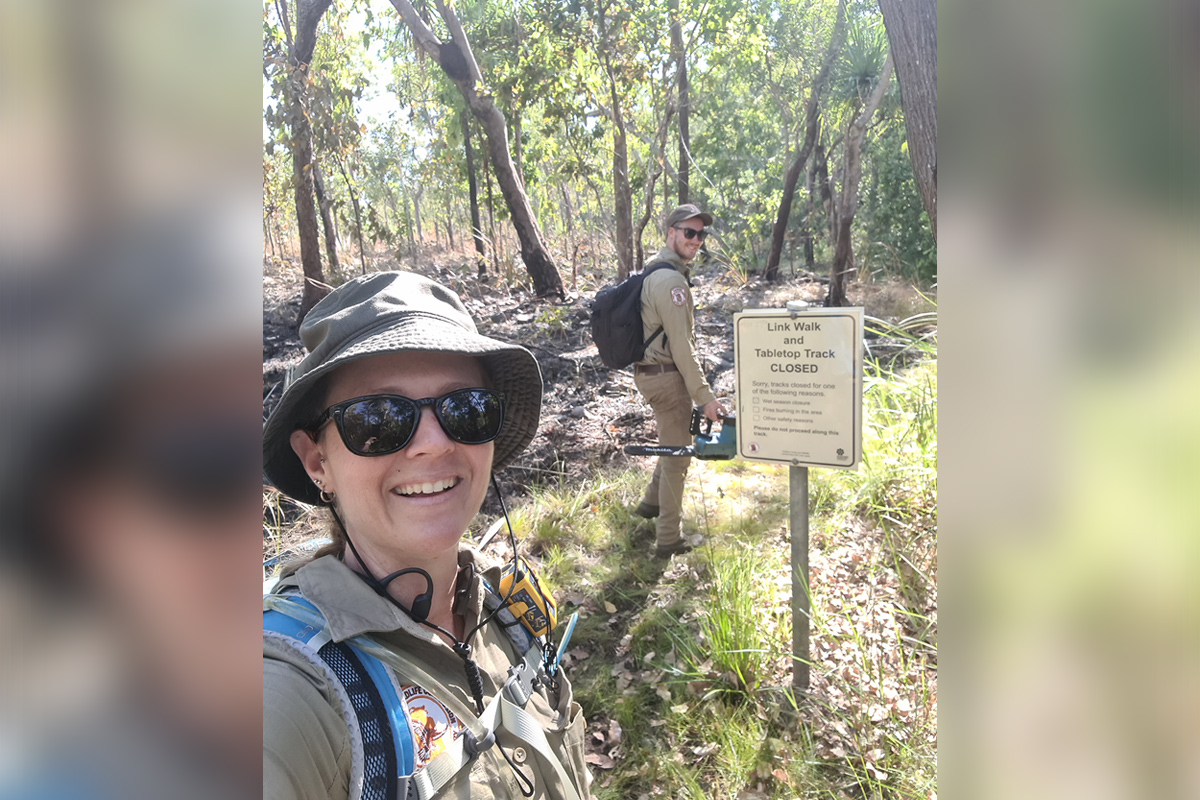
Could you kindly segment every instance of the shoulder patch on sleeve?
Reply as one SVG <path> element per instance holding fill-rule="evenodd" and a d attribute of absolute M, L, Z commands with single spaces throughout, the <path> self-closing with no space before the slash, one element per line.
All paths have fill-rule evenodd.
<path fill-rule="evenodd" d="M 683 306 L 686 302 L 686 290 L 682 287 L 677 287 L 672 289 L 671 294 L 672 302 L 678 306 Z"/>

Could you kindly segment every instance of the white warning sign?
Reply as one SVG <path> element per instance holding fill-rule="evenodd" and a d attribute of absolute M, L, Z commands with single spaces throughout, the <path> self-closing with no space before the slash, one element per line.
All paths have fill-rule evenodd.
<path fill-rule="evenodd" d="M 735 314 L 735 373 L 738 415 L 738 453 L 743 459 L 801 466 L 855 468 L 861 457 L 863 308 L 839 308 L 796 312 L 780 309 L 750 310 Z"/>

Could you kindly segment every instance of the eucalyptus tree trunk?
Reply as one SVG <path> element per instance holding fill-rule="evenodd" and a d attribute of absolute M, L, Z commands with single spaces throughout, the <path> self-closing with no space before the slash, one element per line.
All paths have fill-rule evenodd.
<path fill-rule="evenodd" d="M 332 213 L 332 199 L 325 190 L 325 181 L 319 165 L 314 158 L 312 172 L 317 203 L 325 239 L 325 249 L 330 273 L 336 276 L 341 273 L 339 251 L 340 242 L 338 231 Z"/>
<path fill-rule="evenodd" d="M 632 193 L 629 180 L 627 140 L 624 117 L 614 75 L 610 64 L 606 56 L 605 65 L 609 83 L 612 108 L 614 142 L 612 168 L 615 218 L 615 242 L 618 259 L 618 278 L 623 281 L 630 273 L 633 267 Z"/>
<path fill-rule="evenodd" d="M 644 230 L 653 214 L 653 208 L 655 197 L 655 188 L 657 180 L 662 174 L 663 169 L 660 164 L 648 176 L 646 190 L 646 202 L 644 212 L 635 228 L 635 259 L 634 270 L 639 272 L 643 270 L 645 265 L 645 257 L 642 239 Z"/>
<path fill-rule="evenodd" d="M 470 214 L 478 274 L 479 279 L 485 279 L 487 275 L 486 247 L 482 231 L 478 199 L 478 185 L 474 161 L 474 154 L 470 134 L 470 119 L 468 114 L 464 112 L 461 117 L 461 122 L 463 137 L 468 181 Z"/>
<path fill-rule="evenodd" d="M 657 143 L 661 158 L 656 168 L 648 177 L 646 189 L 646 199 L 644 212 L 636 227 L 634 239 L 636 246 L 636 263 L 635 267 L 638 272 L 644 269 L 645 257 L 642 241 L 644 231 L 653 215 L 655 202 L 655 187 L 657 180 L 664 172 L 665 150 L 673 110 L 668 101 L 659 127 Z"/>
<path fill-rule="evenodd" d="M 780 204 L 772 230 L 771 244 L 764 273 L 764 280 L 776 282 L 779 278 L 779 265 L 796 187 L 801 173 L 819 134 L 819 116 L 814 109 L 810 114 L 806 129 L 805 140 L 800 150 L 796 155 L 785 175 Z"/>
<path fill-rule="evenodd" d="M 937 0 L 880 0 L 880 5 L 895 65 L 905 123 L 909 154 L 924 207 L 929 217 L 935 240 L 937 233 L 937 37 Z"/>
<path fill-rule="evenodd" d="M 420 47 L 437 60 L 443 70 L 459 89 L 484 130 L 488 152 L 520 242 L 522 259 L 533 282 L 534 290 L 539 297 L 566 297 L 561 277 L 551 257 L 517 173 L 510 152 L 505 118 L 489 95 L 481 93 L 482 76 L 459 19 L 443 0 L 435 0 L 438 11 L 450 32 L 451 40 L 442 43 L 421 18 L 409 0 L 391 0 Z"/>
<path fill-rule="evenodd" d="M 414 235 L 414 224 L 412 215 L 410 212 L 410 204 L 408 194 L 403 194 L 404 208 L 404 212 L 406 229 L 409 246 L 409 252 L 410 256 L 416 253 L 416 245 Z"/>
<path fill-rule="evenodd" d="M 487 195 L 487 206 L 489 222 L 489 233 L 491 248 L 493 272 L 498 276 L 500 271 L 497 236 L 495 222 L 495 205 L 492 187 L 492 177 L 488 159 L 483 159 L 484 178 Z"/>
<path fill-rule="evenodd" d="M 811 221 L 814 208 L 814 201 L 813 197 L 814 187 L 815 159 L 814 164 L 807 170 L 806 179 L 806 208 L 805 215 L 801 222 L 801 236 L 803 241 L 805 266 L 810 272 L 815 266 L 814 242 Z"/>
<path fill-rule="evenodd" d="M 514 103 L 510 110 L 512 117 L 512 151 L 511 155 L 515 173 L 520 186 L 523 191 L 526 184 L 523 172 L 523 158 L 522 143 L 523 137 L 520 110 Z"/>
<path fill-rule="evenodd" d="M 424 245 L 424 240 L 421 210 L 421 200 L 424 190 L 424 186 L 417 186 L 415 193 L 413 195 L 414 215 L 416 231 L 416 239 L 419 244 Z"/>
<path fill-rule="evenodd" d="M 366 275 L 365 254 L 363 235 L 363 227 L 360 206 L 354 188 L 351 172 L 347 170 L 345 164 L 335 155 L 336 162 L 346 184 L 351 200 L 356 222 L 356 231 L 360 252 L 360 265 L 362 274 Z"/>
<path fill-rule="evenodd" d="M 837 207 L 833 200 L 832 186 L 828 166 L 828 152 L 822 143 L 818 142 L 814 155 L 814 170 L 817 186 L 817 193 L 820 197 L 822 211 L 825 215 L 825 228 L 827 229 L 830 243 L 835 239 Z"/>
<path fill-rule="evenodd" d="M 690 203 L 690 133 L 689 129 L 690 111 L 690 91 L 687 72 L 686 55 L 682 35 L 679 6 L 679 0 L 670 0 L 671 26 L 671 57 L 676 65 L 676 80 L 678 95 L 679 136 L 678 183 L 678 204 Z"/>
<path fill-rule="evenodd" d="M 291 72 L 289 83 L 294 195 L 304 286 L 298 318 L 298 324 L 313 306 L 329 292 L 321 261 L 315 195 L 312 128 L 306 109 L 308 90 L 308 71 L 315 47 L 317 25 L 333 0 L 297 0 L 297 19 L 294 40 L 291 35 L 288 21 L 286 0 L 281 0 L 277 5 L 289 42 L 289 64 Z"/>
<path fill-rule="evenodd" d="M 263 220 L 263 234 L 269 245 L 272 258 L 278 258 L 274 240 L 271 230 L 270 216 L 264 213 Z"/>
<path fill-rule="evenodd" d="M 574 242 L 575 237 L 574 228 L 574 211 L 568 191 L 566 182 L 561 182 L 559 186 L 562 202 L 561 206 L 566 228 L 566 249 L 570 249 Z"/>
<path fill-rule="evenodd" d="M 796 187 L 800 176 L 815 144 L 819 138 L 820 118 L 819 97 L 841 45 L 845 28 L 845 3 L 839 1 L 835 26 L 821 67 L 813 83 L 805 108 L 806 121 L 804 141 L 785 175 L 782 196 L 772 232 L 772 240 L 764 276 L 767 281 L 777 281 L 780 273 L 778 269 Z"/>
<path fill-rule="evenodd" d="M 293 108 L 292 124 L 294 183 L 294 201 L 296 210 L 302 271 L 304 276 L 304 287 L 297 322 L 302 320 L 311 308 L 328 293 L 320 252 L 320 243 L 312 171 L 312 149 L 311 130 L 306 115 L 302 109 L 303 100 L 295 98 Z"/>
<path fill-rule="evenodd" d="M 851 226 L 857 210 L 858 190 L 862 172 L 861 151 L 866 129 L 885 93 L 892 74 L 893 62 L 889 52 L 876 86 L 860 113 L 851 123 L 845 139 L 846 151 L 841 196 L 838 209 L 834 259 L 831 268 L 829 290 L 825 302 L 826 306 L 847 306 L 845 290 L 846 274 L 853 269 L 853 256 L 851 240 Z"/>

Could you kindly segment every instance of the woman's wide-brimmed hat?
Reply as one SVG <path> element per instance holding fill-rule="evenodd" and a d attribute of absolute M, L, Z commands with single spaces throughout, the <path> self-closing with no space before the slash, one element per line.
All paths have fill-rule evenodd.
<path fill-rule="evenodd" d="M 505 422 L 494 444 L 493 471 L 503 468 L 526 448 L 536 433 L 541 411 L 542 381 L 539 364 L 527 349 L 481 335 L 458 295 L 423 276 L 407 272 L 382 272 L 353 279 L 331 292 L 310 311 L 300 327 L 300 337 L 309 354 L 290 371 L 283 394 L 263 430 L 263 461 L 265 477 L 282 492 L 302 502 L 318 504 L 321 497 L 289 443 L 293 431 L 313 421 L 296 416 L 312 404 L 303 402 L 322 377 L 352 361 L 377 355 L 412 351 L 456 353 L 480 358 L 495 387 L 505 395 Z"/>

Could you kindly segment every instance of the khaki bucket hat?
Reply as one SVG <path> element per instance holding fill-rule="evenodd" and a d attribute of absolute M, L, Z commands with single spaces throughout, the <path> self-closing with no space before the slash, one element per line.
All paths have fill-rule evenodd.
<path fill-rule="evenodd" d="M 296 417 L 309 404 L 304 401 L 323 376 L 352 361 L 376 355 L 412 351 L 457 353 L 480 358 L 496 389 L 505 394 L 505 416 L 503 428 L 494 442 L 493 472 L 502 469 L 526 448 L 535 435 L 539 421 L 543 386 L 539 365 L 527 349 L 481 335 L 459 297 L 450 290 L 416 273 L 395 271 L 362 276 L 340 286 L 315 305 L 301 324 L 300 337 L 309 354 L 289 372 L 281 399 L 263 428 L 263 468 L 265 477 L 279 490 L 303 503 L 318 504 L 321 497 L 290 445 L 291 432 L 311 422 Z"/>

